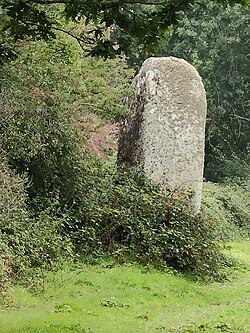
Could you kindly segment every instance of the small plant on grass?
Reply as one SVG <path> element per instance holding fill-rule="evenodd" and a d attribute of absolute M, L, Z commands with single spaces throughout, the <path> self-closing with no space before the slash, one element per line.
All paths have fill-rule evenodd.
<path fill-rule="evenodd" d="M 185 325 L 184 327 L 180 327 L 171 331 L 174 333 L 215 333 L 224 332 L 233 333 L 234 331 L 231 327 L 231 326 L 225 323 L 218 323 L 214 325 L 210 325 L 206 323 L 205 324 L 195 325 L 196 324 Z"/>
<path fill-rule="evenodd" d="M 131 306 L 128 304 L 122 303 L 114 298 L 112 296 L 110 299 L 106 299 L 101 301 L 101 306 L 106 307 L 110 307 L 127 308 Z"/>

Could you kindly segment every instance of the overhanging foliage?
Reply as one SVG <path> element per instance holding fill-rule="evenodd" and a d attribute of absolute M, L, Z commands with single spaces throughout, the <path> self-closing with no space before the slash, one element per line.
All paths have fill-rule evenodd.
<path fill-rule="evenodd" d="M 188 10 L 194 6 L 206 7 L 205 2 L 193 0 L 1 0 L 0 5 L 0 13 L 3 23 L 1 29 L 4 34 L 12 37 L 16 40 L 25 38 L 40 39 L 47 39 L 55 37 L 55 32 L 59 30 L 67 33 L 75 37 L 84 50 L 93 55 L 100 55 L 106 57 L 113 57 L 122 52 L 129 53 L 132 47 L 136 47 L 140 53 L 146 49 L 149 54 L 154 52 L 155 48 L 157 47 L 164 37 L 166 32 L 170 26 L 178 22 L 180 12 Z M 232 5 L 238 3 L 246 5 L 249 0 L 216 0 L 215 2 L 225 5 Z M 73 24 L 69 26 L 65 23 L 70 21 Z M 4 45 L 7 51 L 8 46 Z"/>

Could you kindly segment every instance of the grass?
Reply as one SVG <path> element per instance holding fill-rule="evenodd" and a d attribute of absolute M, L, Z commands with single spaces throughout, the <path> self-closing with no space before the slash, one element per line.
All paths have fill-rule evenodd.
<path fill-rule="evenodd" d="M 0 315 L 0 333 L 112 333 L 165 332 L 188 333 L 209 332 L 250 333 L 250 241 L 232 244 L 231 254 L 244 264 L 228 282 L 203 284 L 184 277 L 158 271 L 135 265 L 126 265 L 113 267 L 102 265 L 97 266 L 83 265 L 55 273 L 48 273 L 44 280 L 43 291 L 16 286 L 11 289 L 11 299 L 2 308 Z"/>

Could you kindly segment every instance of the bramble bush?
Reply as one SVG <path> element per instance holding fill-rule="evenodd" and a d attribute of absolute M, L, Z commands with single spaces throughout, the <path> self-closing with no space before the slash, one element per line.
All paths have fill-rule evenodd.
<path fill-rule="evenodd" d="M 134 260 L 146 264 L 151 264 L 160 268 L 169 266 L 179 271 L 186 272 L 191 272 L 198 276 L 220 278 L 220 266 L 227 265 L 227 261 L 222 252 L 222 247 L 215 238 L 216 231 L 215 226 L 211 221 L 193 213 L 190 202 L 190 194 L 175 194 L 171 193 L 166 197 L 157 186 L 136 173 L 117 169 L 114 166 L 98 162 L 89 166 L 90 173 L 86 181 L 85 188 L 86 192 L 79 206 L 65 225 L 66 232 L 71 234 L 72 240 L 78 252 L 84 256 L 96 253 L 107 253 L 117 257 L 118 261 Z"/>

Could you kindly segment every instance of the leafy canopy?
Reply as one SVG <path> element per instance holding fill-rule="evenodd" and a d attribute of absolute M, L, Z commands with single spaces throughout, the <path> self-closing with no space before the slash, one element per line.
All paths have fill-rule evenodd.
<path fill-rule="evenodd" d="M 205 2 L 194 0 L 0 0 L 0 8 L 1 22 L 5 22 L 0 27 L 5 35 L 5 39 L 2 39 L 0 46 L 6 38 L 6 35 L 11 36 L 16 40 L 29 37 L 33 39 L 47 39 L 54 37 L 57 30 L 63 31 L 75 37 L 78 41 L 80 45 L 92 55 L 110 56 L 113 57 L 122 52 L 129 53 L 132 47 L 138 47 L 139 52 L 145 49 L 150 53 L 154 51 L 164 37 L 167 30 L 171 25 L 177 23 L 181 11 L 186 11 L 194 6 L 206 7 Z M 217 0 L 213 2 L 225 5 L 232 5 L 238 3 L 246 5 L 249 0 Z M 4 45 L 8 56 L 12 55 L 8 52 L 8 46 Z M 70 28 L 66 22 L 71 22 Z"/>

